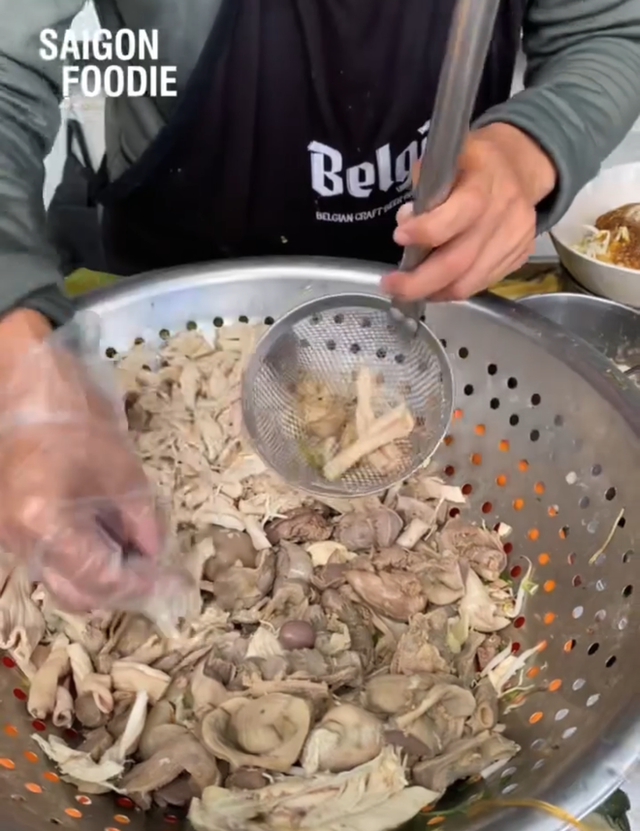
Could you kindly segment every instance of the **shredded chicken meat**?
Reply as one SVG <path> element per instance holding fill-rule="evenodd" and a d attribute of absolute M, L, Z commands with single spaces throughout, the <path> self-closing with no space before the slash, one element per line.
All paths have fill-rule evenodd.
<path fill-rule="evenodd" d="M 354 381 L 348 380 L 338 386 L 344 387 L 340 395 L 329 389 L 327 385 L 315 378 L 304 374 L 295 389 L 298 415 L 306 436 L 304 454 L 322 470 L 324 477 L 330 481 L 338 480 L 354 467 L 367 468 L 379 474 L 393 476 L 406 466 L 406 457 L 410 450 L 406 441 L 415 428 L 415 421 L 405 401 L 391 400 L 389 393 L 380 379 L 375 378 L 368 368 L 362 367 Z"/>
<path fill-rule="evenodd" d="M 500 725 L 501 700 L 518 689 L 529 654 L 514 656 L 501 633 L 522 607 L 522 597 L 505 578 L 504 525 L 493 530 L 450 515 L 450 507 L 466 503 L 462 491 L 422 472 L 379 498 L 319 502 L 281 483 L 243 443 L 239 406 L 241 372 L 260 330 L 247 324 L 220 328 L 214 345 L 196 330 L 170 337 L 159 351 L 137 344 L 117 365 L 133 440 L 170 522 L 172 547 L 166 556 L 200 587 L 185 600 L 186 613 L 171 633 L 157 626 L 152 617 L 134 613 L 71 615 L 59 610 L 41 585 L 33 587 L 22 567 L 4 567 L 1 598 L 3 642 L 31 683 L 27 704 L 31 716 L 82 729 L 83 744 L 73 748 L 57 735 L 33 737 L 65 779 L 86 794 L 125 794 L 140 807 L 185 806 L 197 831 L 270 831 L 287 827 L 349 831 L 394 828 L 440 798 L 452 782 L 494 769 L 520 751 Z M 345 425 L 326 425 L 334 404 L 311 419 L 318 433 L 333 434 Z"/>

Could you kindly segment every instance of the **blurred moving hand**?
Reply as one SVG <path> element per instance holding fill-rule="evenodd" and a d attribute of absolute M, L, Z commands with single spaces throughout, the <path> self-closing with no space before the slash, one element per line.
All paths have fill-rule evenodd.
<path fill-rule="evenodd" d="M 33 567 L 35 577 L 43 582 L 65 608 L 76 611 L 110 608 L 144 596 L 151 588 L 161 536 L 153 500 L 142 467 L 128 443 L 124 411 L 97 382 L 88 366 L 69 349 L 69 329 L 52 333 L 45 318 L 30 310 L 17 310 L 0 321 L 0 546 Z M 129 561 L 123 558 L 122 548 L 139 553 Z"/>
<path fill-rule="evenodd" d="M 458 178 L 450 196 L 442 205 L 423 215 L 414 217 L 410 205 L 404 205 L 398 213 L 398 226 L 393 238 L 400 245 L 416 244 L 435 249 L 423 264 L 412 273 L 395 272 L 384 277 L 381 286 L 389 293 L 407 300 L 426 298 L 434 300 L 454 300 L 465 299 L 495 283 L 524 264 L 534 249 L 536 225 L 536 205 L 553 191 L 557 177 L 555 167 L 544 151 L 526 134 L 507 124 L 496 123 L 472 132 L 468 138 L 460 158 Z"/>

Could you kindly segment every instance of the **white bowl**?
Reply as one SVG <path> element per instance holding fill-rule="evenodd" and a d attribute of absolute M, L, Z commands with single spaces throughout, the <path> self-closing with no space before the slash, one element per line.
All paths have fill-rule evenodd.
<path fill-rule="evenodd" d="M 581 241 L 586 233 L 586 225 L 593 225 L 599 215 L 630 202 L 640 202 L 640 162 L 616 166 L 604 170 L 579 192 L 565 215 L 549 233 L 560 260 L 576 281 L 593 293 L 640 309 L 640 271 L 606 264 L 575 251 L 572 246 Z"/>

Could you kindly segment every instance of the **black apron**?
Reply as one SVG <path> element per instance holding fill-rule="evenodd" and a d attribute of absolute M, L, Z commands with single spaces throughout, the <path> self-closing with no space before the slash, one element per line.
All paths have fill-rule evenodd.
<path fill-rule="evenodd" d="M 110 271 L 125 275 L 152 269 L 229 257 L 289 254 L 352 257 L 395 263 L 402 253 L 392 240 L 396 210 L 411 194 L 411 170 L 424 148 L 455 0 L 223 0 L 221 10 L 172 118 L 142 157 L 98 195 L 104 206 L 103 230 Z M 476 116 L 509 97 L 526 0 L 503 0 L 477 100 Z"/>

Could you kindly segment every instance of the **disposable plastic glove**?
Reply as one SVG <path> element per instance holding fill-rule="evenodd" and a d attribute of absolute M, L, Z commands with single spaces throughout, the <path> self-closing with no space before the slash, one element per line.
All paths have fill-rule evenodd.
<path fill-rule="evenodd" d="M 95 320 L 85 316 L 50 335 L 45 320 L 33 311 L 16 311 L 0 323 L 0 546 L 31 565 L 33 578 L 42 581 L 63 607 L 77 611 L 130 607 L 157 593 L 159 574 L 158 556 L 163 544 L 162 531 L 152 493 L 142 468 L 129 443 L 122 401 L 111 386 L 110 369 L 98 356 L 98 332 Z"/>

